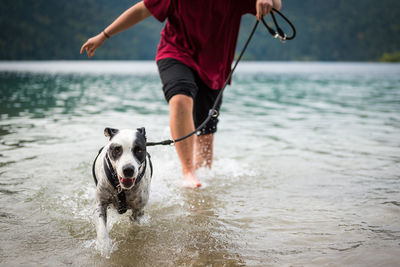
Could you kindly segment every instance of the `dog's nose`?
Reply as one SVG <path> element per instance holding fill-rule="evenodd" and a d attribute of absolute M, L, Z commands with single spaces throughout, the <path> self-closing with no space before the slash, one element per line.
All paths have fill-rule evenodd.
<path fill-rule="evenodd" d="M 126 165 L 128 166 L 124 166 L 123 169 L 123 173 L 125 177 L 131 177 L 133 176 L 135 171 L 135 167 L 131 165 Z"/>

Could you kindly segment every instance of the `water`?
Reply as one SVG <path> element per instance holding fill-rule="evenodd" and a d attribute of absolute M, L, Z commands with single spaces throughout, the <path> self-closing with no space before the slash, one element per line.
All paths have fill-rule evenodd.
<path fill-rule="evenodd" d="M 283 266 L 321 265 L 396 266 L 400 259 L 400 64 L 344 63 L 241 63 L 231 87 L 225 92 L 221 120 L 215 142 L 215 161 L 213 170 L 199 170 L 199 176 L 205 186 L 198 190 L 182 189 L 180 167 L 173 147 L 149 147 L 155 169 L 150 199 L 143 221 L 139 224 L 131 223 L 127 217 L 112 213 L 109 225 L 114 248 L 110 258 L 102 257 L 95 247 L 95 228 L 92 220 L 95 187 L 91 173 L 91 164 L 98 150 L 106 141 L 102 130 L 107 126 L 118 128 L 146 127 L 149 142 L 169 138 L 167 105 L 164 100 L 154 62 L 56 62 L 0 62 L 1 99 L 0 116 L 0 262 L 2 266 L 26 265 L 31 266 L 224 266 Z"/>

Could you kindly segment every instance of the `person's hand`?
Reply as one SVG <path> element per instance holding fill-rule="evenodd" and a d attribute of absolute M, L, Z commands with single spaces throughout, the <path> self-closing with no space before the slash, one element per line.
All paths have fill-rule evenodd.
<path fill-rule="evenodd" d="M 264 16 L 270 13 L 272 9 L 273 5 L 273 0 L 257 0 L 256 5 L 256 16 L 258 20 L 261 20 L 263 16 Z"/>
<path fill-rule="evenodd" d="M 93 57 L 95 53 L 95 50 L 103 44 L 106 39 L 106 36 L 102 33 L 99 34 L 89 39 L 88 40 L 81 48 L 80 53 L 81 55 L 86 49 L 86 52 L 89 58 Z"/>

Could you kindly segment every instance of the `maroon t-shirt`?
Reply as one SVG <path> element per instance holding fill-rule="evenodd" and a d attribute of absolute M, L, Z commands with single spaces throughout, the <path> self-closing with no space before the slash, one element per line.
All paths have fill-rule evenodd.
<path fill-rule="evenodd" d="M 157 51 L 156 60 L 167 58 L 173 58 L 178 60 L 197 71 L 200 77 L 210 88 L 217 89 L 222 88 L 226 78 L 231 70 L 231 65 L 234 58 L 235 50 L 238 37 L 240 23 L 242 15 L 246 13 L 255 13 L 255 8 L 256 0 L 144 0 L 145 5 L 156 19 L 162 22 L 168 19 L 161 33 L 161 38 Z"/>

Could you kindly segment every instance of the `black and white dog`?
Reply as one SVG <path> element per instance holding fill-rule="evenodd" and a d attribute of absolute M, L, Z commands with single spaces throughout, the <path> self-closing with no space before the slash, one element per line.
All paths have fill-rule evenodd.
<path fill-rule="evenodd" d="M 152 166 L 150 156 L 146 150 L 146 135 L 144 127 L 136 130 L 122 130 L 107 128 L 104 131 L 105 136 L 109 138 L 109 142 L 101 149 L 93 164 L 93 175 L 96 185 L 96 201 L 95 218 L 97 237 L 97 245 L 100 250 L 106 251 L 111 249 L 107 228 L 107 209 L 109 205 L 113 205 L 121 215 L 129 209 L 132 210 L 131 219 L 137 221 L 143 214 L 143 209 L 148 202 L 150 186 L 152 174 Z"/>

